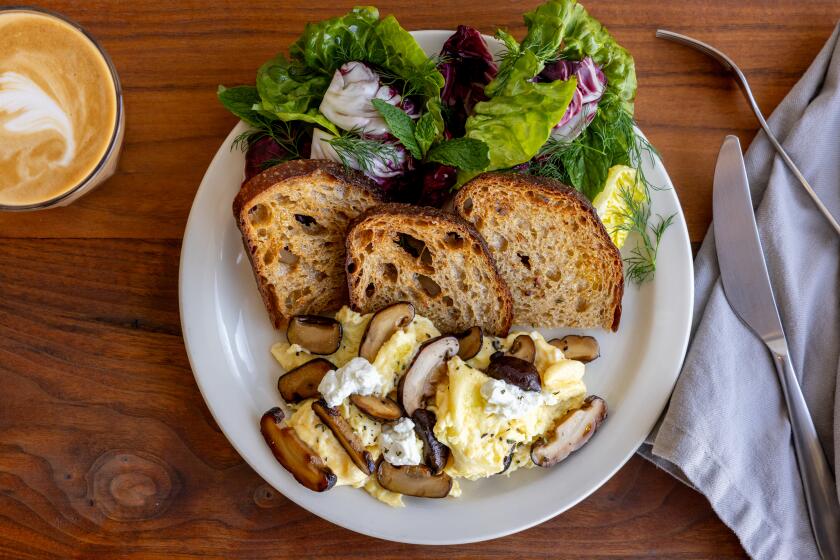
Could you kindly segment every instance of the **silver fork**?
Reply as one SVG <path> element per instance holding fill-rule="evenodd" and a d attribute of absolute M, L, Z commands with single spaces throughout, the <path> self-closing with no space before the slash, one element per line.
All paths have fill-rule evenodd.
<path fill-rule="evenodd" d="M 740 88 L 747 99 L 757 119 L 772 145 L 790 170 L 798 180 L 819 210 L 828 221 L 838 235 L 840 236 L 840 225 L 832 215 L 774 135 L 766 121 L 755 99 L 745 76 L 738 66 L 724 53 L 705 43 L 690 37 L 667 30 L 659 29 L 656 33 L 656 37 L 661 38 L 691 47 L 718 61 L 724 68 L 734 75 Z"/>

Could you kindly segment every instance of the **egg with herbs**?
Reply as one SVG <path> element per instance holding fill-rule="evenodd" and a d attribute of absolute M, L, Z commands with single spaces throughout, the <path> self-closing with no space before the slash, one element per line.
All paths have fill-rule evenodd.
<path fill-rule="evenodd" d="M 460 495 L 459 478 L 474 480 L 533 466 L 529 453 L 532 444 L 546 436 L 566 412 L 581 405 L 586 394 L 583 363 L 565 358 L 559 349 L 547 343 L 538 332 L 516 332 L 505 338 L 485 336 L 480 351 L 467 361 L 454 357 L 445 362 L 445 373 L 438 382 L 427 408 L 437 416 L 432 433 L 451 453 L 443 471 L 454 480 L 450 496 Z M 372 314 L 362 315 L 344 307 L 336 316 L 342 327 L 343 334 L 339 349 L 325 357 L 337 368 L 325 376 L 319 389 L 324 398 L 335 406 L 374 461 L 384 458 L 396 466 L 422 464 L 420 441 L 413 432 L 413 423 L 407 417 L 391 422 L 379 421 L 369 416 L 349 401 L 352 393 L 395 398 L 397 386 L 424 342 L 441 335 L 431 321 L 418 315 L 406 326 L 397 330 L 382 345 L 371 363 L 358 356 Z M 382 488 L 374 474 L 368 475 L 357 467 L 331 430 L 312 410 L 313 398 L 290 406 L 293 412 L 287 422 L 336 475 L 336 485 L 363 488 L 374 497 L 392 506 L 403 506 L 403 495 Z M 510 350 L 516 338 L 524 334 L 533 340 L 533 367 L 540 377 L 539 391 L 526 389 L 486 374 L 493 353 Z M 281 342 L 271 347 L 271 352 L 284 369 L 290 370 L 317 357 L 298 345 Z"/>

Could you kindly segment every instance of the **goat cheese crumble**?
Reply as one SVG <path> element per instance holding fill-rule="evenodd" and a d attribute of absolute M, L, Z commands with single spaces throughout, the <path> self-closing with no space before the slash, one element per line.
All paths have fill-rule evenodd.
<path fill-rule="evenodd" d="M 318 389 L 329 407 L 334 407 L 339 405 L 352 394 L 371 395 L 382 391 L 383 378 L 369 361 L 361 357 L 355 357 L 343 366 L 335 370 L 331 370 L 326 373 L 319 384 Z"/>
<path fill-rule="evenodd" d="M 482 396 L 486 401 L 485 412 L 498 415 L 510 420 L 520 418 L 538 406 L 547 405 L 551 406 L 558 403 L 558 399 L 553 394 L 533 391 L 525 391 L 515 385 L 496 379 L 488 379 L 481 387 L 480 391 Z"/>
<path fill-rule="evenodd" d="M 415 433 L 414 429 L 415 425 L 413 421 L 407 418 L 403 418 L 392 426 L 384 425 L 379 438 L 379 443 L 384 459 L 389 463 L 395 466 L 412 465 L 420 465 L 422 454 L 422 445 Z"/>

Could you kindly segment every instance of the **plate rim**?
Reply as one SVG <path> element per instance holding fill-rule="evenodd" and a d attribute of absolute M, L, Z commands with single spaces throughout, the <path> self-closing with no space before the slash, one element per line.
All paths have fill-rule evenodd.
<path fill-rule="evenodd" d="M 224 149 L 245 125 L 240 121 L 233 128 L 220 145 L 208 166 L 194 197 L 182 239 L 181 253 L 179 259 L 178 292 L 179 314 L 184 344 L 191 370 L 202 397 L 215 422 L 229 443 L 236 451 L 242 460 L 268 484 L 299 507 L 340 527 L 363 535 L 388 541 L 420 545 L 451 545 L 477 543 L 496 539 L 520 532 L 541 524 L 574 507 L 597 491 L 619 471 L 638 450 L 658 421 L 667 406 L 686 356 L 693 319 L 694 281 L 693 256 L 684 211 L 677 192 L 660 157 L 656 154 L 653 166 L 660 168 L 667 179 L 673 196 L 681 219 L 677 221 L 679 235 L 683 254 L 687 255 L 688 290 L 684 297 L 687 302 L 688 314 L 680 337 L 679 352 L 681 357 L 668 386 L 667 394 L 653 421 L 641 437 L 636 439 L 629 452 L 595 484 L 572 501 L 554 510 L 525 522 L 512 523 L 509 528 L 490 532 L 486 534 L 464 538 L 443 538 L 437 537 L 433 540 L 422 540 L 406 537 L 386 536 L 368 528 L 362 529 L 352 527 L 328 514 L 315 513 L 293 496 L 289 496 L 270 482 L 269 477 L 260 466 L 254 464 L 220 420 L 220 416 L 209 396 L 209 388 L 195 367 L 194 350 L 190 341 L 192 329 L 185 311 L 185 303 L 189 298 L 185 291 L 185 269 L 188 252 L 188 241 L 197 221 L 206 217 L 199 217 L 196 210 L 201 194 L 211 188 L 210 171 L 225 154 Z M 409 32 L 416 38 L 450 35 L 455 31 L 424 29 Z M 495 41 L 492 37 L 482 34 L 488 42 Z"/>

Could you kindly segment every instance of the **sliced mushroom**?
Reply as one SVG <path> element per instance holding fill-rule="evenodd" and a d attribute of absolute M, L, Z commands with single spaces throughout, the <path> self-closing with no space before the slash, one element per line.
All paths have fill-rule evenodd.
<path fill-rule="evenodd" d="M 452 478 L 445 473 L 433 474 L 430 468 L 424 465 L 395 467 L 383 459 L 377 469 L 377 479 L 380 485 L 387 490 L 411 496 L 429 498 L 442 498 L 448 496 L 452 487 Z"/>
<path fill-rule="evenodd" d="M 599 344 L 595 338 L 590 336 L 568 335 L 558 339 L 553 339 L 548 342 L 553 346 L 559 348 L 567 359 L 580 361 L 584 363 L 590 362 L 598 358 L 600 354 Z"/>
<path fill-rule="evenodd" d="M 408 325 L 414 319 L 415 313 L 414 305 L 407 302 L 398 302 L 384 308 L 375 313 L 368 324 L 359 349 L 359 355 L 372 363 L 383 344 L 398 330 Z"/>
<path fill-rule="evenodd" d="M 381 397 L 373 395 L 367 396 L 355 394 L 350 396 L 350 401 L 361 411 L 368 416 L 376 420 L 387 422 L 397 420 L 402 417 L 402 410 L 396 402 L 387 397 Z"/>
<path fill-rule="evenodd" d="M 605 401 L 599 397 L 592 395 L 587 398 L 581 407 L 565 414 L 554 429 L 553 433 L 548 441 L 535 443 L 531 450 L 531 457 L 534 464 L 543 467 L 550 467 L 562 461 L 589 441 L 592 436 L 607 416 L 607 406 Z"/>
<path fill-rule="evenodd" d="M 327 317 L 312 315 L 296 315 L 290 321 L 286 333 L 288 341 L 292 344 L 297 344 L 313 354 L 327 355 L 336 352 L 340 346 L 342 335 L 342 326 L 337 320 Z"/>
<path fill-rule="evenodd" d="M 399 387 L 399 400 L 406 414 L 412 416 L 417 408 L 422 408 L 426 397 L 434 394 L 435 384 L 440 378 L 440 368 L 458 352 L 458 340 L 453 336 L 441 336 L 427 341 L 420 347 L 409 368 L 401 380 Z"/>
<path fill-rule="evenodd" d="M 262 417 L 260 423 L 261 432 L 266 442 L 277 460 L 286 470 L 290 472 L 299 483 L 311 490 L 318 492 L 326 491 L 333 487 L 337 480 L 336 476 L 329 467 L 325 465 L 321 457 L 306 444 L 297 434 L 293 428 L 280 426 L 284 416 L 281 409 L 275 407 L 266 412 Z"/>
<path fill-rule="evenodd" d="M 501 380 L 516 386 L 525 391 L 541 391 L 541 382 L 539 374 L 533 364 L 529 362 L 519 358 L 498 352 L 491 356 L 491 360 L 486 371 L 487 375 L 493 378 Z"/>
<path fill-rule="evenodd" d="M 463 360 L 468 360 L 474 357 L 480 352 L 483 345 L 483 332 L 481 326 L 474 326 L 459 334 L 455 335 L 458 340 L 459 344 L 458 356 Z"/>
<path fill-rule="evenodd" d="M 438 474 L 442 472 L 448 460 L 450 453 L 449 448 L 440 442 L 435 436 L 433 430 L 436 423 L 436 415 L 431 411 L 424 409 L 418 409 L 413 412 L 412 419 L 415 426 L 415 431 L 423 443 L 424 455 L 424 462 L 431 470 L 433 474 Z"/>
<path fill-rule="evenodd" d="M 536 348 L 533 340 L 528 334 L 521 334 L 515 338 L 508 352 L 508 355 L 521 359 L 528 362 L 533 363 L 536 356 Z"/>
<path fill-rule="evenodd" d="M 329 407 L 322 398 L 312 403 L 312 409 L 321 421 L 328 426 L 355 465 L 366 474 L 372 474 L 374 470 L 374 463 L 370 453 L 366 450 L 348 422 L 337 409 Z"/>
<path fill-rule="evenodd" d="M 285 401 L 289 403 L 296 403 L 306 399 L 315 397 L 319 394 L 318 387 L 325 374 L 331 370 L 335 370 L 336 366 L 326 359 L 320 358 L 315 358 L 281 376 L 278 381 L 278 390 Z"/>

